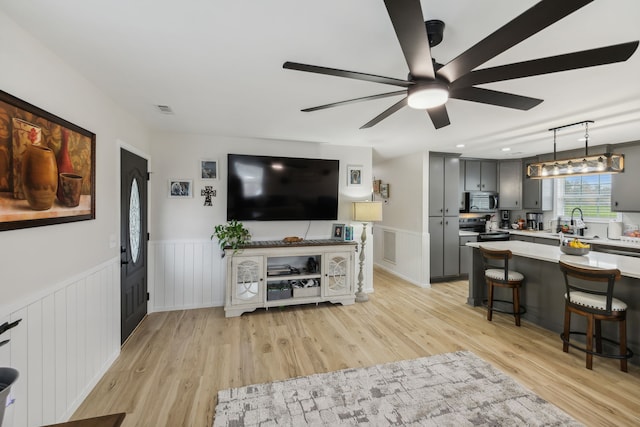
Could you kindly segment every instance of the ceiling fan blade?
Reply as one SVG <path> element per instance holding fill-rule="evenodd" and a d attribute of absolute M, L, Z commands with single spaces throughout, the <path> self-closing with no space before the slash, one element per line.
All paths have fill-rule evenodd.
<path fill-rule="evenodd" d="M 450 125 L 450 121 L 448 115 L 445 105 L 441 105 L 441 106 L 433 108 L 426 110 L 436 130 L 437 129 Z"/>
<path fill-rule="evenodd" d="M 398 86 L 403 87 L 408 87 L 413 84 L 412 82 L 393 78 L 363 73 L 325 67 L 296 63 L 287 61 L 283 64 L 283 68 L 307 72 L 348 78 Z"/>
<path fill-rule="evenodd" d="M 411 74 L 415 78 L 426 78 L 431 79 L 435 78 L 427 33 L 421 7 L 419 0 L 385 0 L 385 4 Z"/>
<path fill-rule="evenodd" d="M 543 0 L 538 3 L 455 58 L 439 70 L 438 74 L 446 78 L 449 82 L 453 82 L 477 67 L 517 44 L 589 3 L 594 0 Z"/>
<path fill-rule="evenodd" d="M 467 87 L 482 84 L 540 75 L 607 64 L 626 61 L 637 49 L 639 42 L 635 41 L 626 43 L 555 56 L 543 58 L 473 71 L 463 76 L 451 84 L 450 88 Z"/>
<path fill-rule="evenodd" d="M 482 88 L 472 87 L 467 87 L 451 90 L 449 96 L 452 98 L 488 104 L 522 110 L 528 110 L 540 104 L 544 100 L 497 91 Z"/>
<path fill-rule="evenodd" d="M 393 96 L 402 95 L 406 95 L 406 89 L 401 91 L 397 91 L 375 95 L 357 98 L 314 107 L 308 108 L 301 110 L 303 112 L 311 112 L 334 107 L 341 106 L 364 101 L 379 99 Z"/>
<path fill-rule="evenodd" d="M 392 114 L 396 112 L 402 108 L 407 105 L 407 97 L 406 97 L 396 103 L 370 121 L 359 128 L 364 129 L 372 127 Z"/>

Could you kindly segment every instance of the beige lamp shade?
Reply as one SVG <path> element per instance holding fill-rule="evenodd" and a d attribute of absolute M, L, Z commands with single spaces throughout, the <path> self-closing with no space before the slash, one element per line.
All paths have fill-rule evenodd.
<path fill-rule="evenodd" d="M 382 202 L 368 201 L 359 201 L 357 202 L 353 202 L 353 219 L 356 221 L 365 222 L 382 221 Z"/>

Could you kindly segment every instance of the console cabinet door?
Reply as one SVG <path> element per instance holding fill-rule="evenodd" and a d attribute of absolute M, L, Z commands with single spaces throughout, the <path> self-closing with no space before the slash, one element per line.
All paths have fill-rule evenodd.
<path fill-rule="evenodd" d="M 234 256 L 232 260 L 232 274 L 229 292 L 231 297 L 231 305 L 260 304 L 264 301 L 264 257 L 260 256 Z"/>
<path fill-rule="evenodd" d="M 429 217 L 429 224 L 430 246 L 430 277 L 433 278 L 444 277 L 444 255 L 443 251 L 444 243 L 444 217 Z M 456 242 L 456 249 L 458 246 Z"/>
<path fill-rule="evenodd" d="M 351 276 L 353 268 L 351 264 L 351 253 L 347 252 L 329 253 L 324 256 L 325 260 L 325 266 L 323 286 L 323 296 L 328 296 L 349 295 L 354 293 L 352 286 Z"/>

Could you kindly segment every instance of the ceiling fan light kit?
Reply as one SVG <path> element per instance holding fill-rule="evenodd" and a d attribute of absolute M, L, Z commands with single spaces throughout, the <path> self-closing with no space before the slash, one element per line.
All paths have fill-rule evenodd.
<path fill-rule="evenodd" d="M 544 100 L 535 98 L 478 87 L 480 85 L 626 61 L 637 50 L 639 42 L 635 41 L 576 52 L 481 69 L 481 65 L 588 4 L 594 0 L 542 0 L 446 64 L 439 64 L 432 58 L 431 49 L 442 41 L 445 23 L 439 20 L 424 20 L 420 0 L 383 0 L 409 69 L 409 78 L 405 80 L 357 72 L 285 61 L 282 68 L 353 79 L 401 87 L 406 90 L 406 95 L 360 128 L 372 127 L 406 106 L 426 111 L 436 129 L 448 126 L 450 122 L 445 103 L 450 99 L 469 101 L 525 111 L 540 104 Z M 304 109 L 301 111 L 309 112 L 392 96 L 403 95 L 404 90 L 362 97 Z"/>
<path fill-rule="evenodd" d="M 554 132 L 554 159 L 551 161 L 539 162 L 527 164 L 527 178 L 534 179 L 540 179 L 555 178 L 573 176 L 581 176 L 603 174 L 615 174 L 624 172 L 624 154 L 612 153 L 609 152 L 597 155 L 589 155 L 588 150 L 588 144 L 589 136 L 588 129 L 589 123 L 595 123 L 589 120 L 549 129 Z M 585 124 L 585 152 L 584 156 L 559 160 L 556 159 L 556 135 L 558 130 L 563 128 Z"/>
<path fill-rule="evenodd" d="M 407 100 L 409 107 L 416 109 L 428 109 L 440 106 L 446 103 L 449 97 L 449 93 L 447 85 L 438 81 L 431 81 L 433 82 L 418 83 L 412 86 L 407 89 Z"/>

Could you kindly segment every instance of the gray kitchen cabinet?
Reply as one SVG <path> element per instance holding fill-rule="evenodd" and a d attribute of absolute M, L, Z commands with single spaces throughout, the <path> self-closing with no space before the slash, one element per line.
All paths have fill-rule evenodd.
<path fill-rule="evenodd" d="M 539 211 L 549 211 L 553 209 L 553 179 L 531 179 L 526 177 L 526 165 L 529 163 L 537 162 L 537 158 L 530 158 L 522 160 L 522 187 L 523 209 L 531 209 Z"/>
<path fill-rule="evenodd" d="M 511 234 L 510 236 L 510 240 L 519 241 L 529 242 L 533 243 L 534 241 L 534 237 L 532 236 L 526 236 L 514 234 Z"/>
<path fill-rule="evenodd" d="M 431 279 L 437 279 L 445 277 L 459 276 L 459 246 L 458 217 L 429 217 L 430 247 L 430 275 Z"/>
<path fill-rule="evenodd" d="M 429 216 L 458 216 L 460 200 L 459 191 L 459 158 L 455 155 L 435 154 L 430 152 L 429 163 Z"/>
<path fill-rule="evenodd" d="M 465 191 L 497 191 L 497 162 L 490 160 L 465 160 Z"/>
<path fill-rule="evenodd" d="M 633 146 L 628 146 L 615 150 L 625 155 L 624 172 L 619 174 L 612 174 L 611 203 L 611 207 L 612 211 L 625 212 L 640 212 L 640 198 L 638 194 L 638 182 L 640 182 L 640 144 Z"/>
<path fill-rule="evenodd" d="M 460 200 L 459 191 L 459 155 L 446 153 L 430 153 L 429 162 L 429 210 L 430 256 L 430 278 L 440 278 L 459 275 L 459 269 L 458 217 Z"/>
<path fill-rule="evenodd" d="M 465 243 L 477 241 L 477 236 L 459 236 L 459 275 L 468 275 L 471 267 L 472 251 L 471 247 L 465 245 L 467 244 Z"/>
<path fill-rule="evenodd" d="M 499 170 L 499 185 L 498 189 L 499 193 L 499 209 L 516 210 L 522 209 L 522 162 L 519 160 L 509 160 L 507 161 L 500 161 L 498 166 Z"/>
<path fill-rule="evenodd" d="M 459 161 L 459 176 L 458 187 L 459 205 L 459 209 L 465 209 L 465 203 L 464 194 L 465 190 L 464 186 L 465 182 L 465 160 L 461 159 Z"/>

